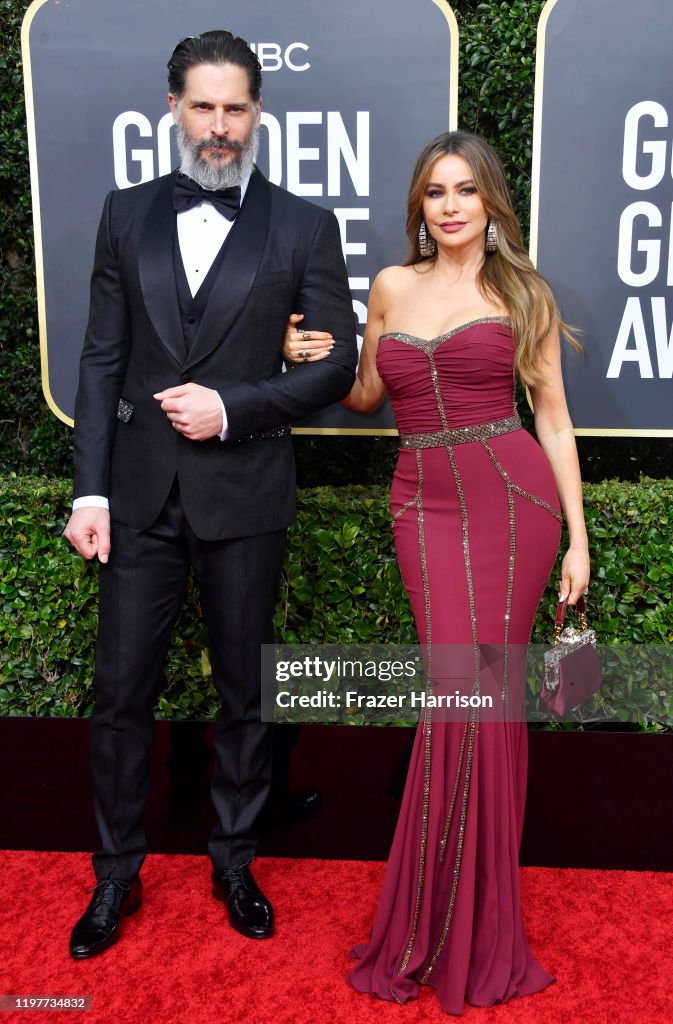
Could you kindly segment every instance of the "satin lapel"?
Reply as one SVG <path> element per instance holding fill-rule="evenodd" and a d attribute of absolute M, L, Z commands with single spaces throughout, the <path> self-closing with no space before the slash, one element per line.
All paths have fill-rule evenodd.
<path fill-rule="evenodd" d="M 256 170 L 251 177 L 241 210 L 227 239 L 225 253 L 211 291 L 197 335 L 183 369 L 191 367 L 210 353 L 221 342 L 246 303 L 256 275 L 265 245 L 269 228 L 271 201 L 271 190 L 265 178 Z"/>
<path fill-rule="evenodd" d="M 139 277 L 144 300 L 148 313 L 159 338 L 181 366 L 185 360 L 186 348 L 178 303 L 175 279 L 173 247 L 174 247 L 175 215 L 172 204 L 172 191 L 176 175 L 172 174 L 163 180 L 155 198 L 150 206 L 141 230 L 139 250 Z"/>

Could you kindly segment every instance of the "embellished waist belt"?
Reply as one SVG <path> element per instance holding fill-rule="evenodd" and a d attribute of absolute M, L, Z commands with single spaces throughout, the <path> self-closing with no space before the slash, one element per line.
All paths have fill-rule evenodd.
<path fill-rule="evenodd" d="M 465 427 L 448 429 L 436 432 L 400 435 L 400 448 L 407 449 L 440 448 L 475 441 L 482 441 L 521 429 L 521 422 L 517 413 L 507 418 Z"/>

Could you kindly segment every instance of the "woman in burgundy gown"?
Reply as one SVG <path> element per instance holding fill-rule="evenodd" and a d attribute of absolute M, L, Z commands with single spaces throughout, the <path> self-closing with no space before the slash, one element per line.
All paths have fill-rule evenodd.
<path fill-rule="evenodd" d="M 563 508 L 572 542 L 563 562 L 561 590 L 573 604 L 588 584 L 589 564 L 576 450 L 561 379 L 559 328 L 567 334 L 550 291 L 525 254 L 502 168 L 494 150 L 477 136 L 455 131 L 438 137 L 420 155 L 412 179 L 406 220 L 411 252 L 406 266 L 386 268 L 373 284 L 358 379 L 344 404 L 357 411 L 372 411 L 388 392 L 400 434 L 400 452 L 390 497 L 396 551 L 421 641 L 432 652 L 429 673 L 434 687 L 453 686 L 452 676 L 466 676 L 470 694 L 502 693 L 502 721 L 480 721 L 478 709 L 466 712 L 461 721 L 446 721 L 427 708 L 418 727 L 399 818 L 369 941 L 353 951 L 358 960 L 348 977 L 355 989 L 402 1002 L 417 995 L 419 983 L 434 986 L 445 1012 L 462 1014 L 466 1002 L 480 1007 L 538 991 L 554 979 L 536 961 L 527 943 L 521 913 L 518 857 L 523 821 L 527 768 L 527 735 L 523 712 L 522 652 L 529 640 L 534 615 L 556 557 Z M 328 356 L 330 335 L 288 329 L 285 352 L 295 362 Z M 539 444 L 521 427 L 514 405 L 515 375 L 531 386 Z"/>

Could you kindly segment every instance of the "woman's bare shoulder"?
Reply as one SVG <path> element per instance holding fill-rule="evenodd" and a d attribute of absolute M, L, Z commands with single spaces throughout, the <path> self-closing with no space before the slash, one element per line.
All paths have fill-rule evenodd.
<path fill-rule="evenodd" d="M 409 266 L 393 265 L 382 269 L 374 280 L 372 288 L 383 294 L 391 292 L 398 293 L 400 288 L 411 282 L 415 275 L 414 267 Z"/>

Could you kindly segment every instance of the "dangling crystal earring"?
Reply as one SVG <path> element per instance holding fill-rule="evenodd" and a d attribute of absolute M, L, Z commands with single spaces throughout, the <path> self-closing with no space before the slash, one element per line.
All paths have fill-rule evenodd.
<path fill-rule="evenodd" d="M 486 235 L 485 252 L 491 254 L 496 252 L 498 248 L 498 244 L 497 229 L 495 221 L 491 218 L 489 218 Z"/>
<path fill-rule="evenodd" d="M 422 219 L 418 234 L 419 252 L 422 257 L 430 257 L 435 255 L 436 251 L 436 241 L 428 235 L 426 224 Z"/>

